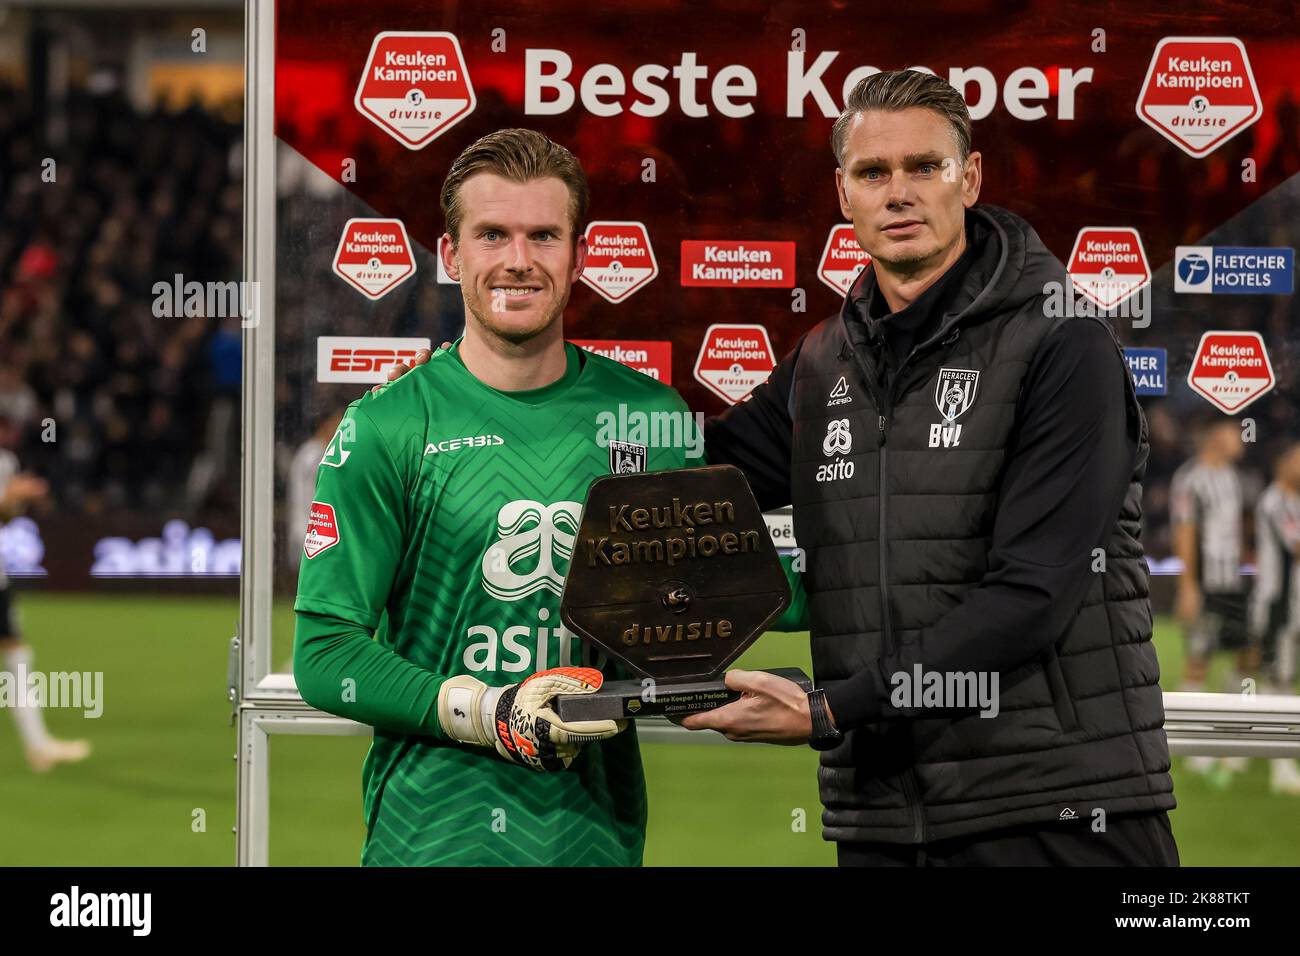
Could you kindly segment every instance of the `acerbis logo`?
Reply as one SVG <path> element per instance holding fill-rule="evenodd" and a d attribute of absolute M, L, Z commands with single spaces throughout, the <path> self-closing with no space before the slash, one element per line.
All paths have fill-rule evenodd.
<path fill-rule="evenodd" d="M 829 394 L 827 403 L 827 407 L 850 403 L 852 402 L 852 398 L 848 393 L 848 385 L 845 376 L 841 376 L 838 381 Z"/>
<path fill-rule="evenodd" d="M 344 447 L 346 443 L 355 440 L 355 424 L 353 419 L 345 419 L 340 425 L 331 439 L 323 455 L 319 466 L 342 467 L 350 456 L 352 452 Z"/>
<path fill-rule="evenodd" d="M 567 565 L 571 556 L 582 507 L 579 501 L 562 501 L 549 505 L 531 499 L 519 499 L 503 505 L 499 510 L 496 521 L 496 541 L 486 549 L 481 564 L 484 590 L 499 600 L 516 601 L 539 590 L 549 590 L 558 596 L 562 593 Z M 562 562 L 564 570 L 556 568 Z"/>
<path fill-rule="evenodd" d="M 451 439 L 446 439 L 435 442 L 430 442 L 425 446 L 424 457 L 432 454 L 453 452 L 463 448 L 478 448 L 503 445 L 505 440 L 500 436 L 495 434 L 488 434 Z"/>
<path fill-rule="evenodd" d="M 849 454 L 852 448 L 852 438 L 848 418 L 830 420 L 827 425 L 827 433 L 822 444 L 823 453 L 828 457 Z M 815 478 L 818 482 L 827 482 L 852 477 L 855 469 L 852 461 L 837 457 L 834 461 L 819 466 Z"/>

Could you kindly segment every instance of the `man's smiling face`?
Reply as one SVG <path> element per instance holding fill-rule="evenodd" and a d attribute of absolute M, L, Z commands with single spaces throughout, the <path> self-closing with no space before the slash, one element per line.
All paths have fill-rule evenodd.
<path fill-rule="evenodd" d="M 875 259 L 901 273 L 924 267 L 927 262 L 938 261 L 961 237 L 965 210 L 977 201 L 980 182 L 980 154 L 973 151 L 964 163 L 959 158 L 953 128 L 944 117 L 932 109 L 916 107 L 897 111 L 869 110 L 856 115 L 845 139 L 843 166 L 835 172 L 842 213 L 853 222 L 859 245 Z"/>
<path fill-rule="evenodd" d="M 571 288 L 585 265 L 586 243 L 584 235 L 575 237 L 569 189 L 559 178 L 547 177 L 519 183 L 485 171 L 467 178 L 460 188 L 460 200 L 464 214 L 455 246 L 445 234 L 439 251 L 449 275 L 459 281 L 467 309 L 487 333 L 518 345 L 527 342 L 561 319 Z"/>

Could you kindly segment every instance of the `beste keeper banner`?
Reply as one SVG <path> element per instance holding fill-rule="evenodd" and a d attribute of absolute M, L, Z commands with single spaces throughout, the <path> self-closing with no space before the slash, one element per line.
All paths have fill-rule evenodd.
<path fill-rule="evenodd" d="M 876 70 L 923 67 L 949 80 L 967 99 L 985 175 L 981 198 L 1026 217 L 1061 261 L 1068 261 L 1084 229 L 1133 236 L 1150 272 L 1114 295 L 1095 294 L 1125 280 L 1123 270 L 1078 276 L 1082 299 L 1109 308 L 1125 345 L 1167 350 L 1170 395 L 1145 402 L 1201 400 L 1184 384 L 1202 331 L 1222 327 L 1258 330 L 1272 353 L 1286 352 L 1292 301 L 1268 303 L 1273 315 L 1210 295 L 1185 296 L 1174 290 L 1172 264 L 1177 246 L 1295 247 L 1296 219 L 1278 228 L 1268 210 L 1296 186 L 1300 46 L 1292 3 L 1186 3 L 1166 14 L 1146 2 L 1118 2 L 1105 7 L 957 2 L 940 9 L 906 4 L 788 2 L 770 9 L 732 2 L 594 4 L 572 0 L 504 5 L 290 0 L 277 6 L 275 100 L 277 137 L 334 183 L 318 192 L 318 214 L 280 223 L 281 256 L 299 260 L 295 296 L 343 282 L 328 299 L 346 307 L 307 312 L 305 335 L 448 335 L 460 331 L 460 293 L 432 261 L 443 226 L 437 194 L 451 160 L 477 137 L 505 126 L 535 127 L 576 152 L 591 182 L 590 220 L 600 242 L 585 281 L 575 284 L 566 319 L 570 339 L 662 344 L 672 380 L 693 408 L 712 414 L 734 400 L 694 372 L 706 332 L 713 326 L 760 326 L 779 360 L 805 330 L 839 307 L 843 290 L 868 260 L 841 227 L 828 134 L 849 87 Z M 347 285 L 329 265 L 351 219 L 395 221 L 413 246 L 417 272 L 401 285 Z M 1294 402 L 1293 375 L 1275 353 L 1279 388 L 1260 402 Z M 363 253 L 353 270 L 368 277 L 388 268 L 379 254 Z M 1147 293 L 1147 314 L 1128 313 L 1135 292 Z"/>

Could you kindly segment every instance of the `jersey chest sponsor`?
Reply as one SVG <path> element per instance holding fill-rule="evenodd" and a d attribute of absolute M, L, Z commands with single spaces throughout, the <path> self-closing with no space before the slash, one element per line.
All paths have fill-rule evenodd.
<path fill-rule="evenodd" d="M 588 643 L 559 623 L 558 614 L 546 606 L 536 610 L 535 622 L 530 624 L 517 623 L 505 625 L 476 624 L 468 626 L 460 662 L 467 673 L 498 672 L 512 675 L 533 673 L 555 667 L 575 665 L 603 668 L 608 661 L 604 652 Z M 509 614 L 516 616 L 516 610 L 511 608 Z"/>
<path fill-rule="evenodd" d="M 561 596 L 582 508 L 580 501 L 565 499 L 549 503 L 526 498 L 507 501 L 496 512 L 490 537 L 479 563 L 481 590 L 493 599 L 500 616 L 491 623 L 473 623 L 466 628 L 460 662 L 468 672 L 528 673 L 571 664 L 600 667 L 605 665 L 605 655 L 591 647 L 560 623 L 557 612 L 545 605 L 530 612 L 523 609 L 536 607 L 536 594 L 556 603 Z"/>

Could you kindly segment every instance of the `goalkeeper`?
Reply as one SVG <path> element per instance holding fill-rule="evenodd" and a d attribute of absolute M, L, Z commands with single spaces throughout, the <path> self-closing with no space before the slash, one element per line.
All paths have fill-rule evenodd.
<path fill-rule="evenodd" d="M 677 392 L 638 372 L 564 342 L 561 316 L 585 260 L 586 180 L 573 154 L 533 131 L 504 130 L 477 141 L 453 163 L 440 194 L 447 227 L 438 253 L 465 300 L 465 335 L 419 369 L 353 402 L 321 461 L 296 599 L 295 678 L 308 704 L 375 727 L 364 768 L 365 865 L 640 865 L 648 810 L 635 731 L 612 721 L 563 724 L 549 707 L 554 693 L 592 693 L 601 685 L 604 655 L 561 626 L 559 601 L 585 494 L 592 480 L 614 471 L 680 468 L 702 449 L 700 435 L 684 428 L 678 447 L 646 447 L 607 431 L 620 409 L 691 421 Z"/>

